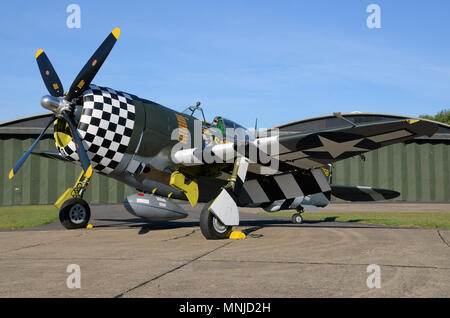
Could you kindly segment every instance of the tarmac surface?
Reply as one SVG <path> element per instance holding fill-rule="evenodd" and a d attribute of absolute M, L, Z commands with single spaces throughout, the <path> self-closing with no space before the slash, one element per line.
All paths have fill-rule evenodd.
<path fill-rule="evenodd" d="M 246 240 L 231 240 L 209 241 L 203 238 L 198 224 L 201 207 L 189 210 L 191 215 L 183 220 L 168 222 L 151 222 L 135 218 L 126 212 L 122 205 L 93 205 L 91 222 L 95 228 L 67 231 L 58 222 L 31 229 L 0 232 L 0 297 L 239 297 L 450 297 L 450 230 L 394 227 L 338 222 L 307 221 L 300 225 L 291 224 L 289 219 L 255 214 L 246 209 L 241 209 L 241 224 L 238 229 L 248 234 Z M 69 264 L 78 264 L 81 271 L 81 288 L 69 289 L 65 283 L 71 273 L 66 271 Z M 367 269 L 372 263 L 380 267 L 381 288 L 368 288 L 367 281 L 372 272 Z M 335 204 L 328 210 L 347 209 L 345 205 Z M 434 208 L 440 211 L 448 210 L 449 204 Z M 377 211 L 386 211 L 389 206 L 380 204 Z"/>

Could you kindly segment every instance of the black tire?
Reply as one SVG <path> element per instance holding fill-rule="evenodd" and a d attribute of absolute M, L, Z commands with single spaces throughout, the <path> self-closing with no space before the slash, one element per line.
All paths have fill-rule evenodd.
<path fill-rule="evenodd" d="M 90 215 L 90 210 L 89 206 L 87 202 L 81 199 L 72 198 L 64 202 L 60 210 L 59 214 L 59 218 L 62 225 L 67 229 L 73 229 L 86 228 L 90 219 L 91 213 Z"/>
<path fill-rule="evenodd" d="M 303 222 L 303 216 L 302 218 L 301 213 L 297 213 L 293 215 L 292 216 L 292 223 L 297 224 L 302 224 Z"/>
<path fill-rule="evenodd" d="M 212 202 L 211 200 L 210 202 L 206 203 L 203 208 L 201 212 L 200 219 L 200 228 L 202 233 L 206 239 L 213 240 L 223 239 L 228 238 L 232 230 L 232 226 L 226 226 L 221 223 L 208 209 Z"/>

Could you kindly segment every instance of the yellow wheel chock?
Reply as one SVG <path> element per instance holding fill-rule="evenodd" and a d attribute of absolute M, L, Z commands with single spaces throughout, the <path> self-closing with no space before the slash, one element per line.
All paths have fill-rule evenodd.
<path fill-rule="evenodd" d="M 243 232 L 239 231 L 232 231 L 229 236 L 228 238 L 230 239 L 234 239 L 238 240 L 245 239 L 246 237 L 246 236 Z"/>

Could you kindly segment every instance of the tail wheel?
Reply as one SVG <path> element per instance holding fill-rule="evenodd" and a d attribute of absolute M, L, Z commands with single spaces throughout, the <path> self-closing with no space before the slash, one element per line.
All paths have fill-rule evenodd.
<path fill-rule="evenodd" d="M 62 206 L 59 213 L 59 218 L 62 225 L 67 229 L 72 229 L 85 228 L 89 222 L 91 214 L 90 215 L 90 210 L 89 206 L 87 202 L 81 199 L 73 198 L 66 201 Z"/>
<path fill-rule="evenodd" d="M 232 226 L 227 226 L 223 224 L 220 220 L 211 213 L 208 209 L 212 202 L 211 201 L 205 204 L 201 212 L 200 219 L 200 228 L 202 233 L 206 239 L 216 240 L 219 239 L 223 239 L 227 238 L 230 234 L 232 230 Z"/>
<path fill-rule="evenodd" d="M 302 218 L 301 213 L 297 213 L 292 216 L 292 223 L 297 224 L 302 224 L 303 222 L 303 216 Z"/>

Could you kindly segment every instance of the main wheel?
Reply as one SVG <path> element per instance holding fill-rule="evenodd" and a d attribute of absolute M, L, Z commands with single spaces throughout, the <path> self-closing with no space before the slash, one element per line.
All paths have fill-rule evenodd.
<path fill-rule="evenodd" d="M 219 239 L 224 239 L 228 237 L 232 230 L 232 226 L 226 226 L 208 210 L 209 206 L 213 203 L 211 201 L 205 204 L 201 212 L 200 219 L 200 228 L 202 233 L 206 239 L 216 240 Z"/>
<path fill-rule="evenodd" d="M 85 228 L 90 220 L 90 210 L 89 206 L 87 202 L 81 199 L 72 198 L 64 202 L 60 210 L 59 214 L 59 218 L 62 225 L 67 229 L 72 229 Z"/>

